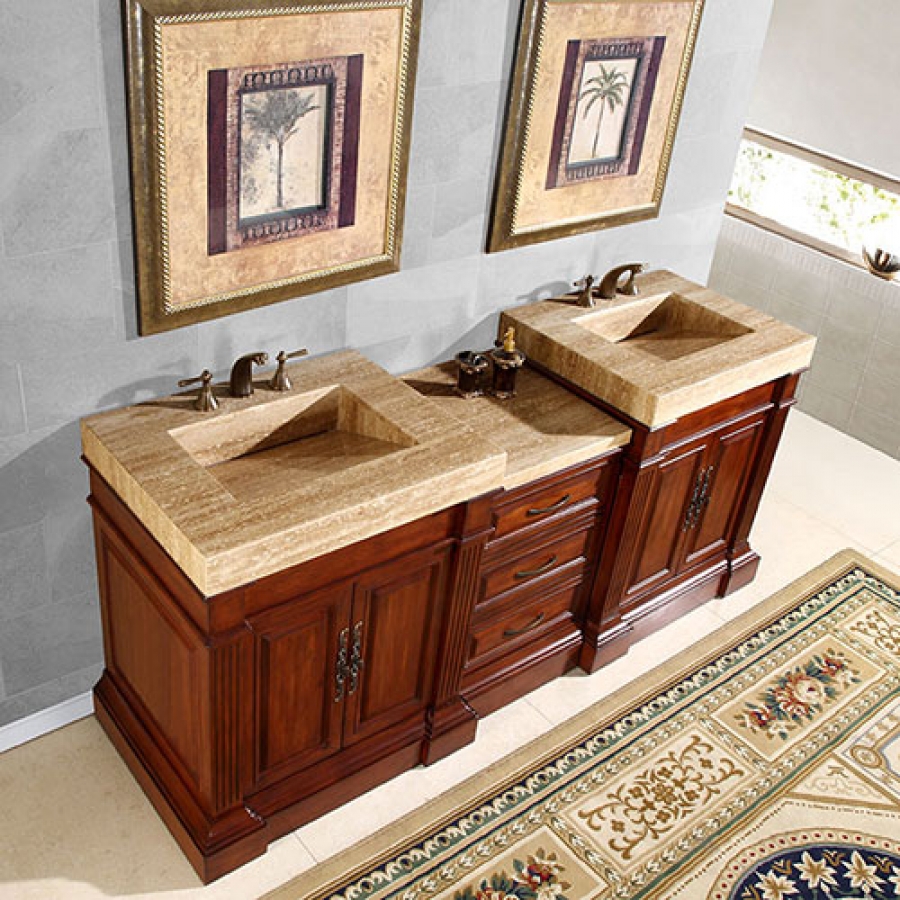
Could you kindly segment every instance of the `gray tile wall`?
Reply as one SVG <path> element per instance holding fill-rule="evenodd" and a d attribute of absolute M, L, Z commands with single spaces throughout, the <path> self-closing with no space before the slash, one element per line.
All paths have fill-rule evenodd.
<path fill-rule="evenodd" d="M 482 253 L 520 4 L 519 0 L 425 0 L 402 268 L 398 274 L 166 334 L 138 339 L 133 279 L 119 4 L 116 0 L 0 0 L 0 536 L 0 726 L 87 690 L 98 676 L 102 657 L 86 478 L 79 456 L 79 416 L 169 393 L 177 379 L 209 367 L 222 376 L 239 352 L 308 346 L 315 354 L 354 345 L 394 372 L 446 358 L 460 348 L 490 344 L 500 308 L 554 293 L 582 275 L 634 257 L 705 280 L 772 1 L 714 0 L 707 5 L 661 216 L 651 222 L 490 256 Z"/>
<path fill-rule="evenodd" d="M 726 215 L 710 275 L 710 286 L 819 337 L 812 364 L 801 385 L 800 409 L 894 457 L 900 459 L 900 282 L 890 283 L 872 276 L 868 272 Z"/>

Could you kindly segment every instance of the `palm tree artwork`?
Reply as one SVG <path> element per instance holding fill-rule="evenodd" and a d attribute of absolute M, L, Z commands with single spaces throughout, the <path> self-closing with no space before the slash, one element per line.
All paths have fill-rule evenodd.
<path fill-rule="evenodd" d="M 285 208 L 284 193 L 284 161 L 286 145 L 298 132 L 305 117 L 321 107 L 315 103 L 315 94 L 294 89 L 276 89 L 263 93 L 251 103 L 245 103 L 242 111 L 244 123 L 257 133 L 267 146 L 275 145 L 276 154 L 275 177 L 276 198 L 275 207 L 280 210 Z"/>
<path fill-rule="evenodd" d="M 612 113 L 625 102 L 625 91 L 629 84 L 628 76 L 620 70 L 612 66 L 608 68 L 600 62 L 600 73 L 587 80 L 578 97 L 578 103 L 588 99 L 583 111 L 583 119 L 587 118 L 595 104 L 599 102 L 600 106 L 592 147 L 592 158 L 596 160 L 604 116 L 607 109 Z"/>

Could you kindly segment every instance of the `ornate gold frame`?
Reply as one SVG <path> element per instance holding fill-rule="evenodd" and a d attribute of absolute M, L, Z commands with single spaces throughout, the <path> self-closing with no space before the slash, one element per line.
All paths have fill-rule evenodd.
<path fill-rule="evenodd" d="M 495 252 L 652 218 L 658 215 L 703 8 L 705 0 L 525 0 L 522 14 L 499 168 L 495 189 L 487 252 Z M 689 8 L 682 46 L 675 49 L 680 55 L 659 154 L 650 163 L 657 168 L 649 196 L 638 196 L 614 209 L 593 208 L 565 218 L 548 214 L 543 221 L 523 225 L 518 220 L 524 191 L 540 194 L 536 176 L 528 174 L 526 160 L 530 142 L 551 143 L 546 128 L 535 128 L 538 106 L 547 102 L 548 83 L 546 74 L 545 43 L 548 18 L 555 11 L 576 21 L 578 12 L 593 7 L 648 7 L 652 5 L 680 4 Z M 604 37 L 596 34 L 579 34 L 574 26 L 570 37 L 582 39 Z M 558 82 L 551 88 L 558 91 Z"/>
<path fill-rule="evenodd" d="M 408 164 L 412 104 L 421 20 L 421 0 L 238 0 L 124 0 L 129 124 L 136 272 L 141 335 L 157 333 L 397 271 L 399 267 Z M 270 18 L 335 15 L 335 29 L 339 28 L 339 14 L 397 10 L 399 22 L 396 34 L 398 59 L 383 63 L 396 66 L 392 129 L 385 153 L 389 159 L 385 193 L 383 242 L 380 251 L 311 270 L 303 270 L 302 260 L 293 274 L 261 283 L 248 283 L 173 304 L 172 241 L 181 224 L 173 222 L 168 170 L 173 149 L 166 144 L 166 118 L 170 86 L 164 76 L 163 30 L 168 26 L 191 26 L 230 21 L 237 23 Z M 360 157 L 359 166 L 362 171 L 368 160 Z M 196 178 L 205 181 L 205 172 L 196 172 Z"/>

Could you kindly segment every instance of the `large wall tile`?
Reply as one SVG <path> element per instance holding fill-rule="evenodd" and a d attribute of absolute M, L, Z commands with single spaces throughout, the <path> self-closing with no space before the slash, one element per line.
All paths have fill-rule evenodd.
<path fill-rule="evenodd" d="M 102 665 L 98 662 L 86 668 L 78 670 L 34 688 L 10 696 L 0 703 L 0 727 L 87 692 L 93 688 L 102 673 Z"/>
<path fill-rule="evenodd" d="M 0 107 L 0 132 L 14 133 L 37 128 L 64 129 L 96 126 L 100 124 L 98 73 L 97 15 L 94 0 L 28 0 L 28 2 L 5 2 L 0 5 Z"/>
<path fill-rule="evenodd" d="M 23 433 L 26 429 L 26 424 L 24 410 L 22 403 L 18 366 L 6 363 L 0 363 L 0 437 L 8 437 Z"/>
<path fill-rule="evenodd" d="M 15 161 L 15 181 L 0 200 L 0 215 L 3 225 L 3 242 L 6 254 L 12 256 L 56 250 L 108 240 L 114 233 L 114 209 L 106 135 L 98 128 L 54 132 L 30 153 L 19 153 L 14 140 L 0 136 L 0 157 Z"/>
<path fill-rule="evenodd" d="M 55 359 L 68 354 L 73 347 L 111 339 L 113 334 L 114 320 L 112 282 L 108 259 L 108 246 L 102 243 L 67 250 L 0 260 L 0 357 L 24 360 L 32 356 Z"/>
<path fill-rule="evenodd" d="M 480 176 L 446 183 L 437 186 L 435 195 L 429 256 L 430 261 L 436 262 L 477 255 L 483 251 L 486 241 L 486 229 L 490 191 L 490 183 L 488 177 Z"/>
<path fill-rule="evenodd" d="M 8 696 L 27 690 L 96 664 L 100 658 L 101 638 L 99 612 L 95 594 L 91 592 L 61 603 L 46 605 L 4 621 L 4 626 L 0 633 L 0 659 L 3 665 L 4 679 Z"/>
<path fill-rule="evenodd" d="M 31 525 L 22 528 L 0 533 L 0 608 L 0 620 L 5 620 L 50 602 L 50 590 L 47 580 L 47 567 L 43 531 L 40 525 Z"/>

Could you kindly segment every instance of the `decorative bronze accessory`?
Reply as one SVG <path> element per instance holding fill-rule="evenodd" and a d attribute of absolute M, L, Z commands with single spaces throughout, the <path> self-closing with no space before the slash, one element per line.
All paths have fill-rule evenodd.
<path fill-rule="evenodd" d="M 178 382 L 178 387 L 187 387 L 197 383 L 201 383 L 201 387 L 194 404 L 194 408 L 203 412 L 215 410 L 219 406 L 218 401 L 214 395 L 212 389 L 212 373 L 208 370 L 204 370 L 201 375 L 191 378 L 183 379 Z"/>
<path fill-rule="evenodd" d="M 246 397 L 253 394 L 252 371 L 252 365 L 262 366 L 268 362 L 268 353 L 257 351 L 243 356 L 237 359 L 232 368 L 230 378 L 230 392 L 233 397 Z"/>
<path fill-rule="evenodd" d="M 304 348 L 288 353 L 282 350 L 277 354 L 276 359 L 278 366 L 275 373 L 269 382 L 269 386 L 272 390 L 279 391 L 287 391 L 291 389 L 292 383 L 285 370 L 285 364 L 287 360 L 298 358 L 308 355 L 308 350 Z"/>
<path fill-rule="evenodd" d="M 635 279 L 636 275 L 644 271 L 645 263 L 628 263 L 613 268 L 604 275 L 596 292 L 600 298 L 608 300 L 614 299 L 617 294 L 628 296 L 637 296 L 639 292 Z M 622 277 L 628 272 L 628 277 L 624 284 L 620 284 Z"/>
<path fill-rule="evenodd" d="M 508 399 L 514 397 L 517 373 L 524 363 L 526 358 L 524 353 L 516 348 L 514 336 L 515 332 L 513 327 L 508 327 L 504 335 L 502 347 L 491 351 L 491 358 L 493 362 L 492 394 L 500 399 Z"/>
<path fill-rule="evenodd" d="M 686 531 L 696 527 L 704 510 L 709 503 L 711 478 L 716 466 L 711 465 L 703 468 L 699 471 L 696 479 L 692 496 L 687 508 L 682 526 L 682 531 Z"/>
<path fill-rule="evenodd" d="M 348 696 L 354 694 L 358 687 L 360 671 L 364 668 L 365 663 L 362 654 L 362 633 L 363 623 L 360 621 L 355 624 L 353 628 L 353 639 L 350 659 L 349 664 L 349 675 Z"/>
<path fill-rule="evenodd" d="M 456 355 L 458 370 L 456 392 L 465 399 L 469 399 L 483 395 L 484 391 L 483 381 L 489 367 L 489 361 L 485 355 L 472 351 L 463 351 Z"/>
<path fill-rule="evenodd" d="M 400 261 L 415 77 L 421 17 L 420 0 L 124 0 L 136 275 L 141 335 L 161 332 L 397 271 Z"/>
<path fill-rule="evenodd" d="M 558 562 L 558 556 L 554 553 L 545 563 L 535 569 L 529 570 L 524 570 L 514 573 L 514 578 L 518 579 L 522 579 L 534 577 L 543 574 L 551 569 Z"/>
<path fill-rule="evenodd" d="M 347 661 L 349 637 L 349 629 L 345 628 L 340 632 L 338 652 L 336 660 L 335 673 L 335 685 L 334 702 L 337 703 L 343 699 L 345 691 L 345 685 L 348 674 L 348 666 Z"/>
<path fill-rule="evenodd" d="M 880 278 L 887 280 L 892 280 L 898 271 L 900 271 L 900 257 L 880 248 L 871 253 L 864 247 L 862 253 L 865 262 L 870 273 Z"/>
<path fill-rule="evenodd" d="M 571 499 L 571 494 L 567 493 L 557 501 L 549 506 L 540 508 L 531 508 L 527 510 L 526 515 L 530 517 L 549 514 L 558 511 L 567 505 Z"/>
<path fill-rule="evenodd" d="M 600 0 L 524 0 L 488 241 L 488 253 L 656 217 L 660 208 L 698 30 L 705 0 L 623 0 L 613 3 Z"/>
<path fill-rule="evenodd" d="M 527 625 L 519 629 L 508 629 L 504 630 L 503 635 L 504 638 L 508 639 L 525 634 L 535 629 L 541 625 L 545 618 L 545 613 L 540 613 Z"/>

